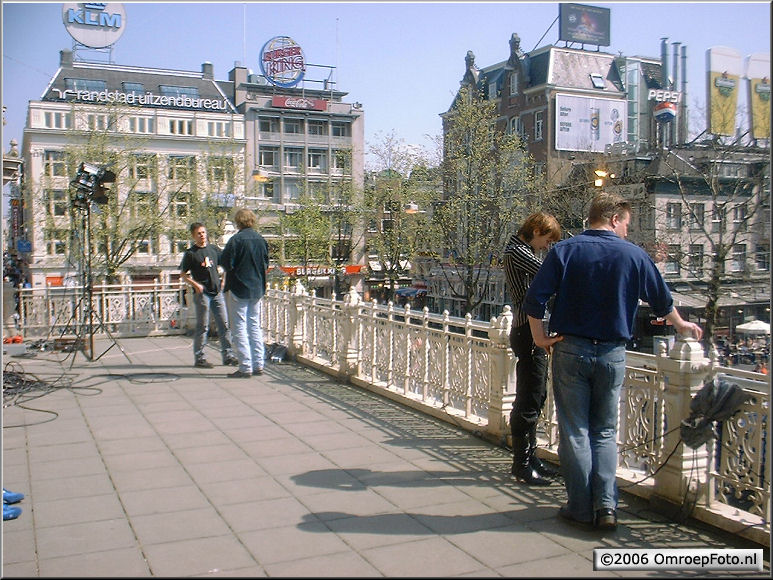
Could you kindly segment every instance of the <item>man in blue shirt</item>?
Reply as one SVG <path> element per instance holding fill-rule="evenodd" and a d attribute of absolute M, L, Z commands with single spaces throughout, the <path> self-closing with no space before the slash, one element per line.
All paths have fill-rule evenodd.
<path fill-rule="evenodd" d="M 256 224 L 256 216 L 251 210 L 244 208 L 235 211 L 234 222 L 239 231 L 229 239 L 220 257 L 220 263 L 226 272 L 225 291 L 229 293 L 229 315 L 234 347 L 238 358 L 239 368 L 227 376 L 231 378 L 245 378 L 263 374 L 265 349 L 263 340 L 262 323 L 262 299 L 266 290 L 266 275 L 269 264 L 269 251 L 265 239 L 253 229 Z"/>
<path fill-rule="evenodd" d="M 617 524 L 616 508 L 617 428 L 619 399 L 625 373 L 625 344 L 631 338 L 639 300 L 647 302 L 655 315 L 670 321 L 678 333 L 700 340 L 703 331 L 698 325 L 683 320 L 674 307 L 669 289 L 651 258 L 639 247 L 626 241 L 631 215 L 630 205 L 620 196 L 601 192 L 593 199 L 589 211 L 589 228 L 579 235 L 556 244 L 549 252 L 528 291 L 522 308 L 528 317 L 535 344 L 552 353 L 553 384 L 559 430 L 559 456 L 569 502 L 558 513 L 563 519 L 604 529 L 614 529 Z M 553 294 L 555 298 L 547 335 L 542 325 L 546 303 Z"/>

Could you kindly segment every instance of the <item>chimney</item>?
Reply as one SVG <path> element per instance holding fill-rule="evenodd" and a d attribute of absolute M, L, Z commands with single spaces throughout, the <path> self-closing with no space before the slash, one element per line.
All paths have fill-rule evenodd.
<path fill-rule="evenodd" d="M 65 68 L 71 68 L 73 65 L 73 55 L 72 51 L 66 50 L 62 50 L 60 53 L 60 67 Z"/>
<path fill-rule="evenodd" d="M 661 40 L 661 88 L 665 90 L 669 89 L 668 68 L 668 38 L 664 36 Z"/>
<path fill-rule="evenodd" d="M 212 63 L 208 62 L 204 62 L 201 67 L 202 73 L 203 78 L 213 80 L 214 78 L 214 68 Z"/>

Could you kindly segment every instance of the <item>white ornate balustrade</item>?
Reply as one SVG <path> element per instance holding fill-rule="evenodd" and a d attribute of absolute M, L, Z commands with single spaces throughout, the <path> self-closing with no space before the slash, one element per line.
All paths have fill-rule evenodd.
<path fill-rule="evenodd" d="M 652 355 L 628 351 L 626 377 L 620 404 L 618 484 L 621 489 L 673 507 L 702 520 L 767 545 L 770 532 L 770 446 L 767 442 L 770 383 L 765 375 L 716 366 L 716 358 L 706 359 L 699 344 L 691 339 L 678 339 L 671 350 Z M 298 285 L 290 291 L 270 287 L 264 300 L 263 316 L 266 343 L 284 343 L 294 361 L 311 366 L 452 423 L 501 444 L 509 443 L 509 416 L 515 392 L 514 362 L 508 338 L 512 316 L 508 307 L 489 323 L 428 313 L 365 302 L 352 290 L 340 300 L 318 298 Z M 182 333 L 193 326 L 193 311 L 185 307 L 185 287 L 177 284 L 140 287 L 94 286 L 92 305 L 99 318 L 95 332 L 103 332 L 100 322 L 116 337 Z M 718 371 L 740 384 L 750 398 L 731 419 L 722 423 L 719 439 L 694 451 L 681 443 L 678 426 L 689 416 L 692 396 Z M 75 334 L 84 322 L 82 289 L 76 288 L 20 290 L 21 326 L 25 340 Z M 541 456 L 557 461 L 557 426 L 550 389 L 539 427 Z"/>

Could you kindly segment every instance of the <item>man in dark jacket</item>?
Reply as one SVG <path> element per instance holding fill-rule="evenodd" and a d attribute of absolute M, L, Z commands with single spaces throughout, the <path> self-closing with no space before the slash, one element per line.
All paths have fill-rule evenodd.
<path fill-rule="evenodd" d="M 221 255 L 220 264 L 226 272 L 225 290 L 228 294 L 229 315 L 234 346 L 239 362 L 239 368 L 228 376 L 232 378 L 243 378 L 263 374 L 264 360 L 264 345 L 262 327 L 262 299 L 266 289 L 266 274 L 269 263 L 269 253 L 266 241 L 254 228 L 256 221 L 256 215 L 248 209 L 242 208 L 235 213 L 234 222 L 239 231 L 229 239 Z"/>

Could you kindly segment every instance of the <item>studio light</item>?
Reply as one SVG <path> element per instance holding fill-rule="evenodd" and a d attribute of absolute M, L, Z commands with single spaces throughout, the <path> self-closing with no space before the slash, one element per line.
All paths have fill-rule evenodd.
<path fill-rule="evenodd" d="M 75 189 L 72 199 L 73 206 L 80 208 L 86 208 L 89 202 L 93 202 L 99 204 L 105 204 L 108 202 L 107 189 L 104 184 L 115 182 L 116 175 L 107 169 L 88 162 L 81 162 L 74 178 L 69 184 Z"/>

